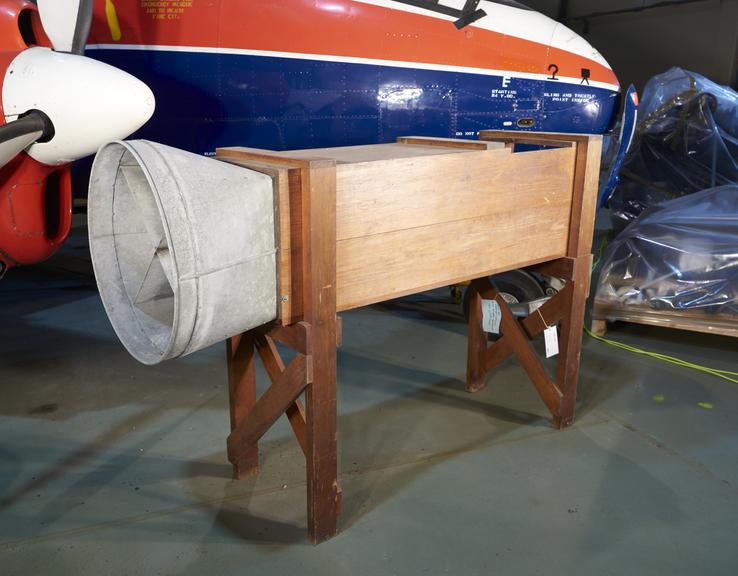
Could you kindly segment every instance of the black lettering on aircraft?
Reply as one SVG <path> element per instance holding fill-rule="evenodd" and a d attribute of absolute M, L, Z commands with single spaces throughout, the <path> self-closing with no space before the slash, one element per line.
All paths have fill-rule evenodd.
<path fill-rule="evenodd" d="M 551 64 L 548 68 L 549 72 L 551 72 L 551 76 L 547 79 L 550 80 L 558 80 L 557 75 L 559 71 L 559 67 L 555 64 Z"/>
<path fill-rule="evenodd" d="M 582 68 L 581 70 L 581 74 L 582 80 L 579 84 L 585 84 L 590 85 L 589 78 L 590 80 L 591 74 L 591 70 L 586 68 Z"/>

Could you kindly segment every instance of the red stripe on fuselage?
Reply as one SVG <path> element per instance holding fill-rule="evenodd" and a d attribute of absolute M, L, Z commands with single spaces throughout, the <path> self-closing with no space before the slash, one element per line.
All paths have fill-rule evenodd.
<path fill-rule="evenodd" d="M 539 43 L 470 26 L 460 31 L 448 20 L 346 0 L 248 0 L 213 0 L 208 5 L 194 1 L 173 19 L 155 19 L 142 8 L 142 0 L 114 0 L 122 30 L 121 44 L 165 45 L 224 48 L 358 58 L 497 70 L 548 75 L 550 65 L 556 64 L 559 77 L 581 77 L 583 67 L 590 70 L 590 80 L 618 86 L 618 81 L 611 69 L 585 57 Z M 96 24 L 91 42 L 106 44 L 113 43 L 104 17 L 104 0 L 96 2 Z M 156 0 L 148 0 L 150 6 L 157 6 Z"/>

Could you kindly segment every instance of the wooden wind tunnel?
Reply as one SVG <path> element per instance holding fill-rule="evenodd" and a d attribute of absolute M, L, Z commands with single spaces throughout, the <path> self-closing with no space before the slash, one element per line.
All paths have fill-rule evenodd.
<path fill-rule="evenodd" d="M 589 290 L 592 234 L 601 148 L 600 136 L 505 132 L 482 132 L 478 141 L 402 137 L 396 144 L 284 152 L 239 148 L 219 149 L 218 158 L 272 176 L 278 215 L 280 317 L 275 323 L 232 338 L 227 343 L 231 425 L 227 454 L 238 478 L 258 471 L 258 440 L 284 412 L 306 457 L 308 534 L 314 544 L 335 536 L 342 495 L 337 476 L 336 351 L 342 340 L 339 312 L 473 279 L 469 326 L 467 388 L 471 393 L 483 389 L 488 372 L 513 353 L 524 367 L 559 428 L 573 423 L 585 301 Z M 491 274 L 526 267 L 563 279 L 566 287 L 527 318 L 517 320 L 488 278 Z M 550 377 L 530 342 L 548 326 L 558 324 L 560 355 L 557 373 Z M 502 337 L 489 347 L 481 318 L 482 299 L 497 300 L 502 312 Z M 262 361 L 273 385 L 256 398 L 256 356 Z M 296 351 L 293 360 L 286 366 L 275 346 L 276 341 Z M 515 153 L 516 144 L 544 145 L 544 149 Z"/>

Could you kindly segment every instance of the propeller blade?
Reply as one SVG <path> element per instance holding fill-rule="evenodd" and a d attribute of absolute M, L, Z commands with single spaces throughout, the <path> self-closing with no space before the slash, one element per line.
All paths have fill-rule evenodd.
<path fill-rule="evenodd" d="M 18 154 L 37 141 L 53 137 L 53 127 L 49 118 L 40 111 L 33 111 L 15 121 L 0 126 L 0 169 L 4 166 Z"/>
<path fill-rule="evenodd" d="M 93 13 L 93 0 L 38 0 L 38 9 L 45 32 L 51 41 L 55 51 L 79 54 L 83 54 L 91 26 Z"/>

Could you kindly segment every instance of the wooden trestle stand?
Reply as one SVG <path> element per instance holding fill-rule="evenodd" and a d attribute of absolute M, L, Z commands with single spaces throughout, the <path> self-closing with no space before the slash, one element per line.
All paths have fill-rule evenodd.
<path fill-rule="evenodd" d="M 341 491 L 337 477 L 336 350 L 342 338 L 338 312 L 472 279 L 468 347 L 467 391 L 476 392 L 484 387 L 487 373 L 510 355 L 516 354 L 560 428 L 573 423 L 585 302 L 589 289 L 592 235 L 601 149 L 600 136 L 484 131 L 478 141 L 402 137 L 397 144 L 284 152 L 239 148 L 218 149 L 218 158 L 268 174 L 273 177 L 278 215 L 279 320 L 272 324 L 232 338 L 227 342 L 231 427 L 227 452 L 237 478 L 258 472 L 258 441 L 284 412 L 306 457 L 308 529 L 310 539 L 316 544 L 335 535 L 341 507 Z M 525 267 L 566 280 L 565 288 L 529 317 L 518 321 L 488 279 L 491 274 Z M 560 356 L 557 374 L 550 377 L 530 341 L 558 322 L 560 331 Z M 497 300 L 502 312 L 502 337 L 489 348 L 482 327 L 481 298 Z M 273 385 L 257 400 L 255 362 L 258 353 Z M 286 367 L 276 348 L 277 340 L 297 353 Z M 515 153 L 516 144 L 545 145 L 545 149 Z M 299 399 L 304 391 L 305 405 Z"/>

